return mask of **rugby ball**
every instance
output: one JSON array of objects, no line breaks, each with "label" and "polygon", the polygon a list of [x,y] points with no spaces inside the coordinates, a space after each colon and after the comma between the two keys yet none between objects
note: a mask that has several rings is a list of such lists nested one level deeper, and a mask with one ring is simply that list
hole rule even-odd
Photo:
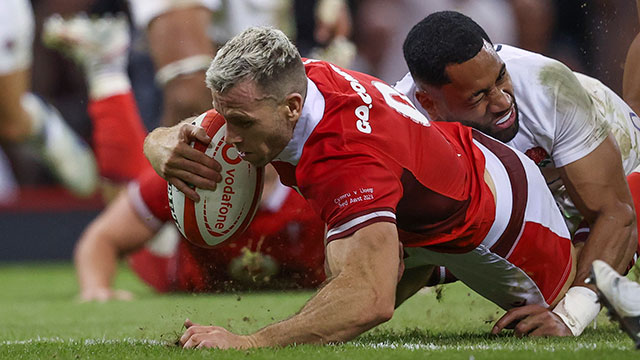
[{"label": "rugby ball", "polygon": [[204,128],[211,139],[209,146],[199,142],[192,143],[191,146],[218,161],[222,167],[222,181],[214,191],[196,188],[201,200],[196,203],[188,198],[173,185],[168,184],[168,198],[172,216],[181,234],[190,242],[200,247],[211,248],[231,243],[243,233],[249,225],[259,206],[264,178],[264,168],[259,168],[241,159],[233,146],[225,143],[226,124],[224,118],[213,109],[195,118],[192,124]]}]

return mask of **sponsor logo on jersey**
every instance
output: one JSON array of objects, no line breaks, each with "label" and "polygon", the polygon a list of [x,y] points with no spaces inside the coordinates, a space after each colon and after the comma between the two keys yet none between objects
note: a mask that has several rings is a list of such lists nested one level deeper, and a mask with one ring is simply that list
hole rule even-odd
[{"label": "sponsor logo on jersey", "polygon": [[366,89],[359,81],[349,74],[332,64],[329,64],[333,70],[349,82],[351,87],[361,98],[364,104],[357,107],[354,112],[357,119],[355,123],[357,130],[363,133],[370,134],[372,130],[369,120],[369,116],[370,110],[373,106],[371,96],[367,93]]}]

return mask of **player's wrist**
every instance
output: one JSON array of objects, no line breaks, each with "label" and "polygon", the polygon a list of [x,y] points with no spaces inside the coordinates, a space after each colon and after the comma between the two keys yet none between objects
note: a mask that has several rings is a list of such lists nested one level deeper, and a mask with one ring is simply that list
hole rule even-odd
[{"label": "player's wrist", "polygon": [[260,333],[253,333],[255,334],[246,335],[242,336],[242,337],[246,343],[247,346],[244,348],[255,348],[268,346],[268,344],[264,343],[264,339],[258,334]]},{"label": "player's wrist", "polygon": [[585,286],[572,286],[567,292],[562,300],[556,306],[552,312],[560,317],[565,324],[571,331],[574,336],[579,336],[584,330],[595,318],[598,314],[601,307],[598,301],[597,293]]}]

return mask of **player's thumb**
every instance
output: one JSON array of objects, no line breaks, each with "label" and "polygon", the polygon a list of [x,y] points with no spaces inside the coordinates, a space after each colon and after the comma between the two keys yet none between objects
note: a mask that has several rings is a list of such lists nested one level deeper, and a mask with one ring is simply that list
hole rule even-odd
[{"label": "player's thumb", "polygon": [[187,329],[194,325],[194,324],[191,320],[187,318],[186,320],[185,318],[184,325],[186,329]]}]

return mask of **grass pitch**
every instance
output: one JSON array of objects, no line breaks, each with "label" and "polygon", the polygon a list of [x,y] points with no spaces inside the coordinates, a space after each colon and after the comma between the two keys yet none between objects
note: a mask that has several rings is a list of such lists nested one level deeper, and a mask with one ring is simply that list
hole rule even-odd
[{"label": "grass pitch", "polygon": [[0,265],[0,358],[15,359],[185,359],[189,358],[244,359],[401,359],[408,358],[455,359],[639,359],[640,352],[633,350],[632,342],[600,313],[596,328],[588,328],[580,338],[515,339],[509,332],[499,336],[490,336],[489,331],[503,311],[475,294],[461,284],[447,285],[441,293],[431,292],[419,293],[398,309],[391,321],[346,344],[327,346],[298,346],[276,349],[258,349],[246,351],[186,350],[171,345],[183,331],[182,323],[186,317],[198,323],[222,325],[241,333],[251,332],[276,320],[284,319],[297,311],[313,293],[307,292],[268,293],[247,293],[216,295],[157,295],[142,284],[126,269],[122,268],[115,287],[133,291],[137,298],[131,302],[79,303],[75,299],[77,288],[71,264],[41,264],[37,265]]}]

